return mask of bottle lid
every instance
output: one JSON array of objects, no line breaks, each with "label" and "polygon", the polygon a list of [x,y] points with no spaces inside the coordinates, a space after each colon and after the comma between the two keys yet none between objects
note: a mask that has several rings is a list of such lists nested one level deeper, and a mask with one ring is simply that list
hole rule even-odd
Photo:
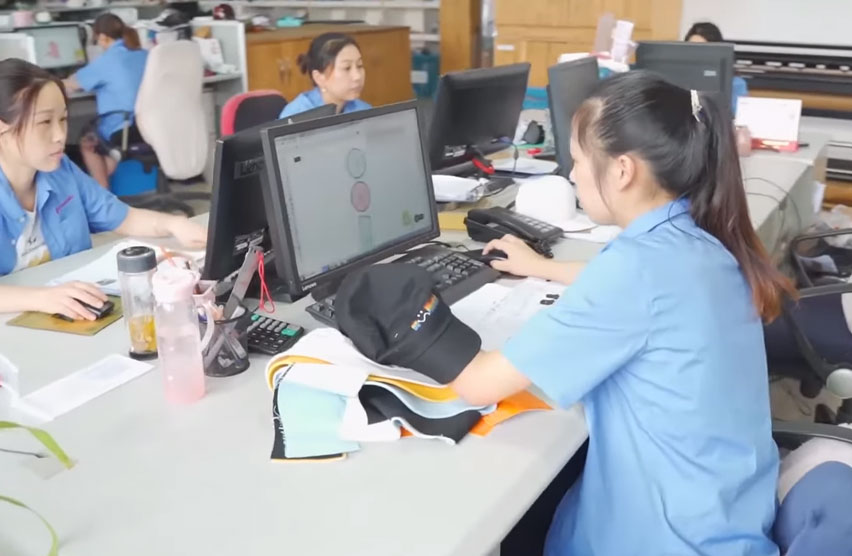
[{"label": "bottle lid", "polygon": [[155,268],[157,264],[155,251],[149,247],[141,246],[133,246],[121,250],[117,255],[118,272],[133,273],[141,273],[149,271]]},{"label": "bottle lid", "polygon": [[152,278],[152,289],[155,300],[159,303],[177,303],[186,300],[191,300],[194,288],[198,281],[198,274],[191,270],[174,266],[165,262],[158,267]]}]

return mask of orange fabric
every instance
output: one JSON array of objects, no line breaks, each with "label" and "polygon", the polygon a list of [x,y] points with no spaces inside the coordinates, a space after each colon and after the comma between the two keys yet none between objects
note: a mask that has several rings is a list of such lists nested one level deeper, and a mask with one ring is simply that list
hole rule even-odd
[{"label": "orange fabric", "polygon": [[552,408],[542,400],[528,391],[524,390],[513,395],[499,402],[495,411],[487,415],[484,415],[470,432],[479,436],[484,436],[491,432],[495,426],[515,416],[525,412],[539,410],[551,410]]}]

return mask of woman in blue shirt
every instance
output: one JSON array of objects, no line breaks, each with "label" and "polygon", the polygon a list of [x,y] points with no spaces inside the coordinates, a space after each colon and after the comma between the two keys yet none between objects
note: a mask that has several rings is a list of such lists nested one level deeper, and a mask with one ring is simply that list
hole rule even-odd
[{"label": "woman in blue shirt", "polygon": [[298,61],[302,73],[310,77],[316,87],[312,90],[302,93],[286,105],[279,117],[284,118],[327,104],[336,104],[338,113],[346,113],[370,108],[371,106],[359,98],[364,87],[365,73],[360,49],[353,37],[340,33],[325,33],[313,39],[307,53],[300,55]]},{"label": "woman in blue shirt", "polygon": [[[205,229],[183,217],[129,207],[83,172],[64,155],[67,132],[67,101],[61,81],[41,68],[18,59],[0,61],[0,276],[91,248],[90,233],[113,231],[130,236],[174,236],[184,247],[199,248],[207,242]],[[78,301],[99,307],[106,298],[94,284],[72,282],[53,287],[24,287],[0,285],[0,312],[39,311],[52,314],[59,313],[78,320],[95,318]]]},{"label": "woman in blue shirt", "polygon": [[633,555],[776,556],[779,551],[769,536],[775,516],[778,455],[772,436],[762,321],[777,317],[784,294],[793,291],[787,279],[772,266],[751,224],[730,117],[711,97],[677,87],[646,71],[633,71],[602,81],[574,115],[571,142],[572,174],[582,206],[595,223],[620,225],[624,231],[584,268],[543,259],[515,237],[492,241],[484,251],[503,250],[507,259],[491,263],[501,271],[571,283],[557,303],[539,312],[497,352],[478,352],[449,385],[473,406],[488,406],[534,383],[563,408],[582,401],[590,437],[584,475],[565,497],[552,520],[545,551],[548,556],[629,556]]},{"label": "woman in blue shirt", "polygon": [[[705,43],[724,42],[720,29],[715,24],[708,22],[699,22],[692,25],[686,35],[684,40],[688,42]],[[739,96],[748,96],[748,87],[745,79],[738,76],[734,76],[732,82],[732,101],[731,106],[735,115]]]},{"label": "woman in blue shirt", "polygon": [[[81,139],[81,151],[87,170],[102,187],[109,189],[109,177],[116,169],[118,161],[109,155],[107,147],[121,148],[126,115],[120,113],[108,114],[115,111],[133,112],[138,92],[143,76],[147,59],[147,51],[141,49],[138,36],[134,28],[125,25],[119,17],[108,13],[97,16],[93,25],[94,42],[104,50],[103,54],[65,80],[66,89],[72,92],[82,90],[95,92],[98,114],[102,116],[97,127],[99,138],[89,135]],[[128,143],[137,143],[142,141],[131,115],[128,139]]]}]

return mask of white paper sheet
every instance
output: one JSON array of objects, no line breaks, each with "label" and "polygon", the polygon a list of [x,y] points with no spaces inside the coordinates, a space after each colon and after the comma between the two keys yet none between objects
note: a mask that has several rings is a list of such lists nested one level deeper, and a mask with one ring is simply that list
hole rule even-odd
[{"label": "white paper sheet", "polygon": [[497,160],[492,163],[495,170],[505,172],[516,172],[520,174],[531,175],[541,175],[552,174],[558,166],[556,162],[525,157],[519,157],[516,164],[514,159],[510,157]]},{"label": "white paper sheet", "polygon": [[13,408],[22,402],[32,410],[37,411],[39,417],[46,421],[54,419],[108,392],[113,389],[134,379],[154,368],[151,364],[134,360],[122,355],[112,354],[89,366],[43,387],[13,403]]},{"label": "white paper sheet", "polygon": [[789,99],[746,97],[740,97],[737,102],[736,125],[747,127],[752,137],[756,139],[783,141],[798,141],[798,136],[802,105],[801,99]]}]

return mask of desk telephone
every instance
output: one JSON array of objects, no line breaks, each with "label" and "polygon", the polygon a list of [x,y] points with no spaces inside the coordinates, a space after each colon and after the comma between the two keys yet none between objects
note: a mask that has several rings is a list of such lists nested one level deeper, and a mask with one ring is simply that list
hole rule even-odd
[{"label": "desk telephone", "polygon": [[564,235],[562,229],[542,221],[514,212],[502,207],[493,207],[485,209],[473,209],[469,211],[464,221],[469,235],[472,239],[483,243],[500,238],[507,234],[516,236],[523,240],[533,249],[537,252],[548,257],[552,257],[550,246]]}]

